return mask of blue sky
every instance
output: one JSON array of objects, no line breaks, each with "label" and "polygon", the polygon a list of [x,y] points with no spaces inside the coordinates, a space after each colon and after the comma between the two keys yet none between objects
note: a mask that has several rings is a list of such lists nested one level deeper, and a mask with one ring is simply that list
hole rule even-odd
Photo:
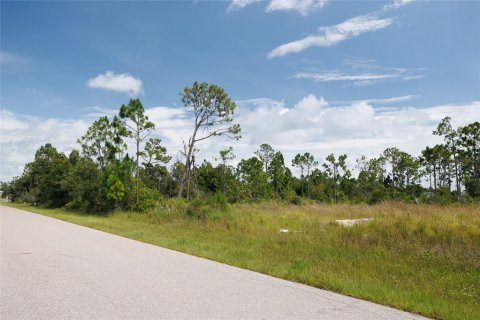
[{"label": "blue sky", "polygon": [[[195,80],[211,82],[224,87],[233,99],[239,102],[239,120],[244,129],[245,140],[234,145],[240,156],[249,156],[261,142],[269,142],[289,155],[306,148],[317,152],[321,161],[330,151],[375,154],[390,143],[398,143],[408,151],[417,152],[424,146],[417,141],[433,138],[425,136],[404,137],[401,130],[426,134],[442,116],[451,115],[458,126],[480,117],[480,19],[480,1],[404,1],[236,0],[231,1],[67,2],[1,2],[1,51],[2,167],[1,178],[9,178],[19,172],[23,163],[30,160],[36,147],[50,139],[63,151],[68,151],[95,116],[101,113],[110,114],[132,96],[139,97],[157,122],[158,133],[174,156],[182,138],[188,134],[189,123],[177,93]],[[349,117],[338,125],[323,118],[328,113],[335,118]],[[300,123],[295,122],[309,112],[309,120],[318,118],[318,122]],[[205,159],[219,151],[206,143]],[[268,122],[268,126],[259,131],[256,121]],[[375,130],[369,132],[364,125],[374,121]],[[353,151],[358,141],[362,147]],[[392,133],[389,126],[399,127]],[[40,130],[32,137],[32,130]]]}]

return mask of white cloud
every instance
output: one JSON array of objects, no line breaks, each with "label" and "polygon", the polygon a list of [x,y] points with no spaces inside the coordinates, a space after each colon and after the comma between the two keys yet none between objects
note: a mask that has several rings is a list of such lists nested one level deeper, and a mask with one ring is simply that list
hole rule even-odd
[{"label": "white cloud", "polygon": [[107,71],[103,74],[101,74],[94,78],[88,80],[87,85],[88,87],[127,93],[132,96],[143,92],[143,84],[141,80],[127,73],[121,74],[116,74],[111,71]]},{"label": "white cloud", "polygon": [[[68,153],[74,149],[79,149],[79,145],[76,143],[77,139],[84,135],[91,123],[99,117],[105,115],[110,117],[118,113],[118,109],[113,109],[100,107],[84,108],[88,112],[80,119],[72,119],[42,118],[18,114],[4,109],[0,109],[0,133],[1,137],[0,144],[0,157],[1,161],[0,176],[0,181],[5,181],[21,174],[25,164],[32,161],[36,150],[41,146],[50,142],[58,151]],[[146,113],[156,126],[152,136],[161,138],[170,155],[175,157],[181,146],[181,139],[186,137],[190,134],[191,122],[187,115],[185,108],[165,107],[154,107],[146,109]],[[134,149],[127,151],[134,155]]]},{"label": "white cloud", "polygon": [[[251,157],[261,143],[268,143],[283,153],[288,165],[296,153],[311,152],[321,163],[329,153],[339,154],[346,153],[352,166],[355,159],[363,155],[370,157],[377,156],[387,147],[395,146],[416,156],[425,146],[439,143],[443,140],[431,133],[444,116],[452,116],[452,125],[456,127],[477,121],[480,117],[480,100],[462,104],[448,104],[430,107],[416,108],[408,105],[397,106],[412,99],[416,96],[405,96],[382,99],[369,99],[343,103],[339,106],[334,106],[321,97],[308,95],[292,106],[287,106],[284,102],[265,98],[239,101],[234,118],[241,125],[243,138],[239,142],[220,137],[204,140],[198,147],[197,163],[205,159],[211,160],[218,155],[219,150],[232,145],[238,161],[243,158]],[[35,151],[42,145],[51,142],[60,152],[67,152],[78,147],[75,140],[85,133],[88,127],[94,119],[89,116],[77,120],[71,119],[45,119],[17,114],[6,110],[2,110],[0,131],[1,135],[0,148],[1,163],[0,180],[7,180],[21,173],[24,165],[33,160]],[[146,108],[146,113],[156,126],[153,136],[161,138],[169,153],[175,159],[182,146],[182,139],[187,139],[192,129],[192,119],[184,107],[160,107]],[[99,117],[102,110],[108,115],[113,113],[113,109],[96,108]],[[392,103],[398,103],[395,107],[387,106]]]},{"label": "white cloud", "polygon": [[[26,129],[29,126],[26,122],[14,117],[13,113],[6,110],[0,109],[0,129],[2,132],[6,130]],[[3,137],[2,135],[2,139],[3,141]]]},{"label": "white cloud", "polygon": [[228,8],[229,11],[241,9],[253,3],[261,1],[262,0],[232,0]]},{"label": "white cloud", "polygon": [[386,5],[383,8],[385,11],[398,9],[407,5],[414,2],[419,1],[417,0],[394,0],[393,3]]},{"label": "white cloud", "polygon": [[425,75],[422,74],[420,75],[405,76],[401,79],[406,80],[415,80],[424,78]]},{"label": "white cloud", "polygon": [[182,107],[174,108],[176,107],[154,107],[146,109],[146,114],[149,118],[156,126],[155,133],[158,137],[160,137],[171,155],[174,156],[181,147],[181,143],[182,139],[186,139],[190,133],[192,126],[192,121],[188,116],[186,108]]},{"label": "white cloud", "polygon": [[118,114],[118,110],[116,109],[112,109],[99,106],[95,106],[91,107],[85,107],[81,110],[87,112],[83,115],[87,118],[98,118],[102,116],[107,116],[111,117]]},{"label": "white cloud", "polygon": [[[296,11],[303,15],[307,15],[311,12],[324,7],[328,0],[270,0],[266,8],[266,12],[279,11]],[[247,6],[257,2],[261,2],[263,0],[231,0],[229,6],[227,10],[230,11],[241,9]],[[395,10],[414,2],[419,1],[420,0],[394,0],[393,3],[384,5],[381,11],[385,11]]]},{"label": "white cloud", "polygon": [[62,151],[68,152],[76,147],[76,139],[80,137],[88,128],[89,122],[83,119],[75,120],[71,119],[67,120],[54,118],[46,119],[18,114],[2,109],[1,112],[1,120],[0,133],[1,137],[0,146],[1,165],[0,174],[0,180],[4,181],[22,173],[23,167],[26,163],[32,161],[36,150],[42,145],[47,143],[51,143]]},{"label": "white cloud", "polygon": [[439,143],[443,140],[431,133],[444,116],[452,116],[452,124],[456,127],[476,121],[480,118],[480,101],[463,104],[452,104],[422,108],[407,106],[399,107],[373,106],[377,105],[406,102],[412,99],[416,96],[405,96],[386,99],[372,99],[361,101],[348,102],[339,107],[333,107],[322,98],[309,95],[292,107],[288,107],[281,101],[262,99],[240,102],[236,119],[242,127],[243,136],[242,143],[242,151],[236,150],[245,157],[251,156],[261,143],[270,143],[274,148],[283,152],[288,163],[296,153],[309,151],[322,162],[329,153],[346,153],[352,162],[362,155],[377,156],[387,147],[395,146],[417,156],[425,146]]},{"label": "white cloud", "polygon": [[367,85],[382,81],[395,79],[407,81],[421,79],[425,75],[417,73],[425,70],[421,68],[412,69],[400,68],[382,67],[373,60],[346,58],[343,62],[342,66],[340,70],[330,70],[310,72],[300,72],[292,76],[297,79],[309,79],[320,82],[336,82],[340,81],[345,82],[354,82],[355,85]]},{"label": "white cloud", "polygon": [[322,8],[327,2],[327,0],[271,0],[269,4],[266,9],[267,12],[278,11],[297,11],[302,15],[306,15],[311,12],[318,9]]},{"label": "white cloud", "polygon": [[[156,107],[146,108],[145,113],[155,125],[153,135],[162,139],[162,144],[166,146],[168,151],[171,156],[175,156],[177,152],[180,148],[182,139],[187,137],[190,134],[191,124],[186,108],[182,107],[170,107],[158,106]],[[118,113],[118,109],[114,109],[96,106],[82,109],[86,111],[84,118],[92,122],[96,119],[102,116],[107,116],[111,118]],[[134,150],[129,150],[130,153],[134,153]]]},{"label": "white cloud", "polygon": [[409,101],[419,97],[418,95],[406,95],[402,96],[394,97],[391,98],[375,99],[358,100],[355,102],[361,102],[372,103],[376,104],[377,103],[382,103],[386,104],[402,102]]},{"label": "white cloud", "polygon": [[[270,0],[266,8],[266,12],[281,11],[296,11],[302,15],[306,15],[311,12],[321,8],[327,3],[327,0]],[[232,11],[244,8],[247,6],[262,0],[232,0],[228,8],[228,11]]]},{"label": "white cloud", "polygon": [[367,74],[351,75],[339,73],[298,73],[293,77],[300,79],[312,79],[316,81],[324,82],[337,81],[365,81],[385,79],[391,78],[398,77],[397,75],[389,74]]},{"label": "white cloud", "polygon": [[386,18],[382,19],[372,15],[364,15],[349,19],[339,24],[331,26],[319,28],[320,35],[311,35],[299,40],[298,40],[284,44],[274,49],[268,54],[268,58],[281,57],[293,53],[297,53],[314,46],[319,47],[327,47],[332,46],[353,37],[359,36],[364,33],[376,31],[390,26],[395,21],[391,18]]},{"label": "white cloud", "polygon": [[[312,47],[327,47],[335,45],[350,38],[358,36],[364,33],[371,32],[383,29],[393,24],[394,18],[380,18],[379,16],[389,11],[398,9],[418,0],[395,0],[392,4],[385,5],[382,10],[364,15],[356,16],[336,25],[323,27],[319,28],[320,34],[316,35],[310,35],[299,40],[293,41],[279,46],[268,53],[268,58],[278,57],[300,52]],[[305,15],[313,8],[322,7],[326,1],[300,0],[272,0],[266,11],[281,10],[280,8],[296,10]],[[277,3],[274,7],[273,2]]]},{"label": "white cloud", "polygon": [[346,74],[339,72],[326,72],[324,73],[298,73],[294,75],[294,78],[301,79],[311,79],[315,81],[321,82],[344,81],[353,81],[357,85],[367,85],[381,80],[394,79],[401,79],[405,81],[420,79],[424,77],[424,75],[407,76],[403,76],[404,72],[388,73],[380,74],[382,73],[374,73],[352,74]]}]

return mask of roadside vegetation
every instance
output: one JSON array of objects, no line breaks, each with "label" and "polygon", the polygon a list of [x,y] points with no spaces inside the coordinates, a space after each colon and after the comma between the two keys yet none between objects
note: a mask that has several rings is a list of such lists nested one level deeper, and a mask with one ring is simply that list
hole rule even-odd
[{"label": "roadside vegetation", "polygon": [[[276,202],[228,205],[220,200],[198,199],[189,203],[183,199],[173,198],[162,202],[157,208],[141,213],[117,212],[102,216],[55,209],[44,209],[27,205],[11,204],[17,207],[115,234],[283,278],[334,291],[436,318],[447,319],[479,319],[478,306],[480,302],[480,208],[479,204],[442,206],[423,204],[386,203],[374,205],[358,204],[306,204],[299,206]],[[335,219],[353,219],[367,217],[374,220],[349,227],[343,227],[335,223]]]},{"label": "roadside vegetation", "polygon": [[213,84],[195,82],[180,93],[181,101],[192,117],[193,133],[185,140],[176,160],[170,165],[171,159],[160,138],[151,136],[156,124],[150,121],[140,100],[130,99],[129,104],[121,106],[118,115],[111,118],[103,116],[96,120],[78,141],[80,148],[65,155],[49,143],[36,150],[34,161],[26,164],[22,175],[0,185],[1,194],[12,201],[23,202],[54,208],[64,207],[70,209],[99,214],[120,210],[142,211],[155,207],[163,198],[182,197],[191,200],[200,197],[214,197],[220,194],[229,203],[255,202],[269,200],[278,200],[299,204],[306,199],[327,203],[364,203],[373,204],[391,200],[412,203],[437,203],[441,204],[473,202],[480,197],[480,121],[457,128],[452,127],[450,117],[444,117],[432,134],[443,137],[444,143],[426,147],[419,156],[411,155],[393,146],[384,150],[378,157],[370,158],[363,156],[355,161],[355,167],[348,167],[347,155],[324,154],[324,161],[307,151],[296,155],[288,164],[281,151],[264,142],[249,159],[237,159],[232,147],[221,150],[214,163],[206,160],[198,164],[199,142],[222,136],[237,140],[241,138],[241,127],[234,123],[235,104],[223,89]]},{"label": "roadside vegetation", "polygon": [[[96,120],[78,141],[80,149],[64,154],[48,143],[37,150],[33,161],[25,165],[22,175],[0,184],[1,197],[10,200],[9,204],[75,223],[253,270],[362,298],[433,317],[453,319],[479,318],[480,287],[480,121],[454,129],[446,116],[432,133],[443,138],[443,143],[427,147],[418,155],[411,155],[393,146],[374,158],[360,157],[354,167],[348,165],[348,155],[324,154],[321,158],[305,150],[287,163],[281,151],[264,142],[250,158],[238,160],[232,147],[220,150],[217,160],[198,163],[199,142],[220,136],[241,139],[241,127],[234,123],[235,104],[223,89],[213,84],[195,82],[180,93],[181,101],[192,116],[192,134],[187,138],[173,163],[159,137],[152,136],[156,125],[149,120],[140,99],[132,99],[113,117],[103,116]],[[373,218],[373,220],[347,228],[334,224],[335,219]]]}]

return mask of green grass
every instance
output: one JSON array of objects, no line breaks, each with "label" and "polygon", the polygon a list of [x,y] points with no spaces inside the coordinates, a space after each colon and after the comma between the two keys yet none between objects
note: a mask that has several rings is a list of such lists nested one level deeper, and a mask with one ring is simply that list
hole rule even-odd
[{"label": "green grass", "polygon": [[[321,204],[298,206],[270,203],[256,205],[246,204],[230,206],[226,212],[207,210],[206,219],[196,219],[185,214],[187,205],[178,199],[174,199],[147,213],[133,213],[119,212],[104,216],[99,216],[20,205],[16,207],[134,239],[291,280],[334,291],[432,317],[446,319],[480,319],[480,205],[455,205],[449,206],[413,205],[390,203],[375,206],[361,205],[333,205]],[[331,222],[337,219],[358,218],[373,217],[374,221],[346,229]],[[290,229],[289,233],[279,233],[280,228]]]}]

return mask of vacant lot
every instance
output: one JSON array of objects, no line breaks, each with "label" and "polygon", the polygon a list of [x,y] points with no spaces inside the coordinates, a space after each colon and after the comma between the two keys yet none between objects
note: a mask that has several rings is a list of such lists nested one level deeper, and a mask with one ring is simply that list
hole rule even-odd
[{"label": "vacant lot", "polygon": [[[104,216],[95,216],[58,210],[51,210],[24,206],[20,208],[127,237],[280,277],[335,291],[437,318],[454,319],[469,319],[480,318],[478,307],[480,303],[480,205],[435,206],[388,203],[374,206],[360,205],[332,205],[320,204],[297,206],[274,203],[234,205],[223,209],[205,205],[189,205],[178,199],[174,199],[147,213],[131,213],[119,212]],[[356,218],[375,218],[371,221],[346,228],[333,223],[337,219],[351,219]]]}]

